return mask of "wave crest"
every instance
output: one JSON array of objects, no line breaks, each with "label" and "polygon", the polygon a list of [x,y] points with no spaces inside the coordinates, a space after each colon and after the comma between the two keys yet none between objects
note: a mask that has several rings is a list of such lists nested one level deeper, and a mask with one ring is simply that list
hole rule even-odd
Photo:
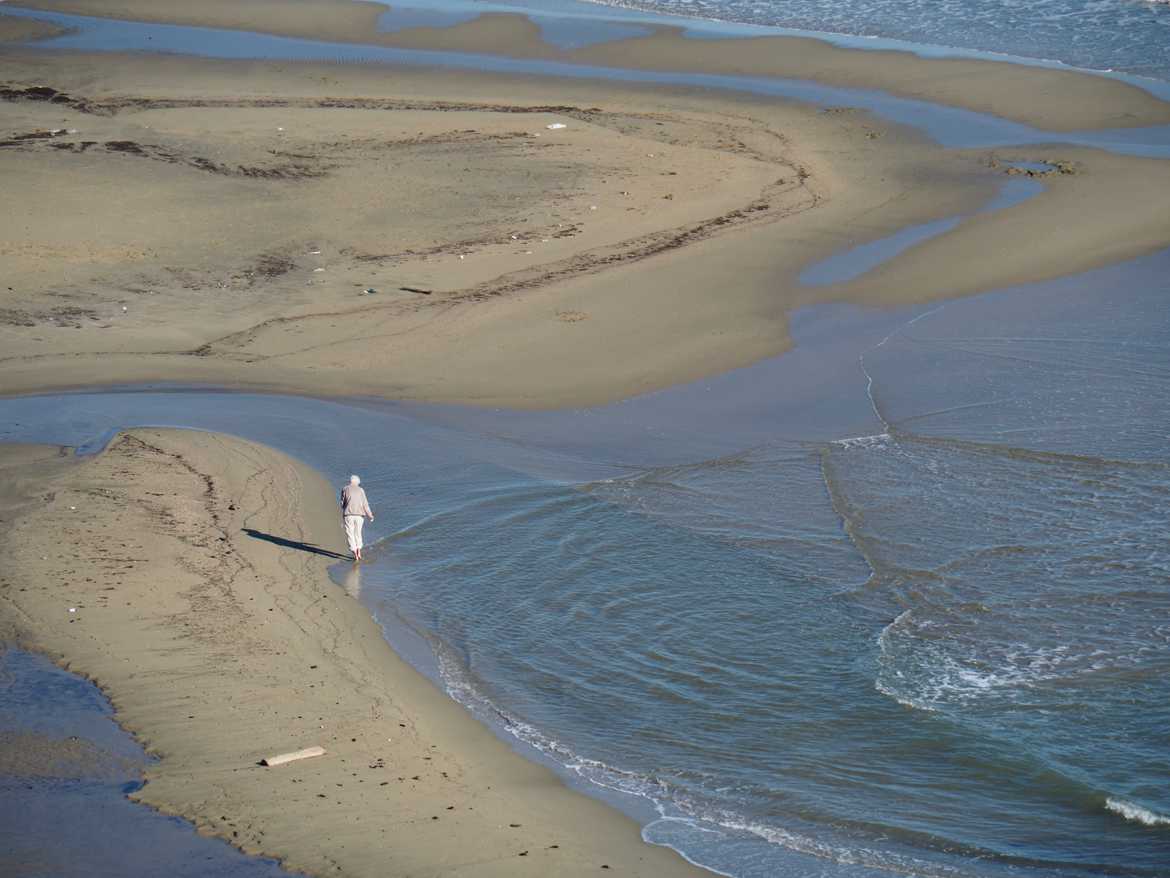
[{"label": "wave crest", "polygon": [[1170,817],[1165,816],[1149,810],[1126,800],[1110,797],[1105,802],[1106,809],[1118,814],[1128,820],[1148,826],[1170,826]]}]

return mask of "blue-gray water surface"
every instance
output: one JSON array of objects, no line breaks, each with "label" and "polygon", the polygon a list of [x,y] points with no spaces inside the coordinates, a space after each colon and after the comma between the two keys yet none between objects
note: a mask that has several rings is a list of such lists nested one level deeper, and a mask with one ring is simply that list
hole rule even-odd
[{"label": "blue-gray water surface", "polygon": [[141,771],[150,760],[140,746],[113,721],[113,709],[93,684],[60,669],[43,657],[0,646],[0,734],[38,735],[50,741],[79,740],[89,746],[93,762],[81,770],[52,766],[31,776],[0,774],[0,873],[7,878],[158,878],[287,878],[288,874],[270,859],[248,857],[219,840],[200,836],[187,821],[160,814],[125,797],[127,793],[141,786]]},{"label": "blue-gray water surface", "polygon": [[1165,80],[1170,78],[1170,5],[1164,0],[1031,0],[1026,4],[1011,0],[857,0],[847,3],[833,0],[614,0],[613,5],[740,23],[828,32],[857,36],[891,38],[914,43],[994,52],[1026,58],[1058,61],[1081,68],[1124,71]]},{"label": "blue-gray water surface", "polygon": [[1170,853],[1170,548],[1164,532],[1170,491],[1170,252],[1077,277],[894,314],[833,305],[795,315],[796,351],[748,369],[601,409],[535,413],[175,391],[66,395],[0,400],[0,439],[98,445],[118,426],[150,423],[223,430],[284,448],[339,480],[360,471],[379,512],[371,562],[336,577],[394,632],[411,631],[427,646],[422,665],[478,717],[644,819],[646,839],[676,847],[701,864],[734,875],[1165,876]]}]

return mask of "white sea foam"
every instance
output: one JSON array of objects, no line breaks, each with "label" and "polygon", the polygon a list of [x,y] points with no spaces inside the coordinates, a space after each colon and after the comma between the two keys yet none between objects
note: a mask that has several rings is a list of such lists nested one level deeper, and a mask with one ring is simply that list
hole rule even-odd
[{"label": "white sea foam", "polygon": [[[912,675],[905,675],[897,670],[892,677],[885,673],[878,681],[878,691],[927,710],[926,705],[960,704],[986,697],[994,693],[999,697],[1011,699],[1037,684],[1065,677],[1074,669],[1066,667],[1059,656],[1040,652],[1027,656],[976,657],[948,655],[944,651],[946,647],[931,649],[920,647],[923,652],[916,656]],[[1075,659],[1068,662],[1075,667]]]},{"label": "white sea foam", "polygon": [[830,444],[843,448],[878,448],[883,447],[893,438],[887,433],[847,438],[835,440]]},{"label": "white sea foam", "polygon": [[984,641],[974,634],[948,630],[941,620],[920,617],[908,609],[885,627],[878,636],[879,670],[874,685],[876,690],[906,707],[927,711],[993,698],[1009,701],[1024,697],[1036,687],[1047,683],[1137,663],[1136,658],[1095,648],[1072,648],[1068,645],[1041,647],[1024,644],[998,646]]},{"label": "white sea foam", "polygon": [[965,873],[949,866],[897,855],[875,849],[862,847],[846,848],[826,843],[783,828],[735,818],[724,814],[721,819],[714,820],[722,827],[733,832],[750,834],[776,845],[805,854],[849,866],[860,866],[894,873],[905,876],[920,876],[924,878],[951,878]]},{"label": "white sea foam", "polygon": [[1106,808],[1120,815],[1128,820],[1148,826],[1170,826],[1170,817],[1159,814],[1122,799],[1110,797],[1106,801]]},{"label": "white sea foam", "polygon": [[642,835],[647,842],[671,847],[689,861],[720,875],[729,875],[708,864],[694,859],[672,840],[660,838],[657,831],[668,825],[681,825],[691,832],[720,835],[749,835],[791,851],[844,865],[862,866],[905,876],[921,876],[925,878],[952,878],[963,873],[944,864],[927,862],[876,849],[840,845],[780,826],[760,823],[734,811],[713,807],[694,798],[683,789],[662,779],[623,769],[584,756],[530,724],[502,710],[483,695],[467,677],[455,659],[440,648],[438,656],[441,676],[450,695],[477,715],[503,727],[506,732],[582,780],[608,791],[645,800],[652,804],[659,818],[643,828]]},{"label": "white sea foam", "polygon": [[926,712],[936,712],[938,708],[928,702],[920,699],[915,699],[888,686],[879,678],[874,685],[875,690],[905,707]]},{"label": "white sea foam", "polygon": [[459,662],[440,643],[436,648],[440,677],[448,694],[482,720],[495,726],[580,778],[605,789],[655,802],[669,795],[664,783],[649,777],[582,756],[556,739],[547,735],[539,729],[502,709],[485,696],[466,675]]}]

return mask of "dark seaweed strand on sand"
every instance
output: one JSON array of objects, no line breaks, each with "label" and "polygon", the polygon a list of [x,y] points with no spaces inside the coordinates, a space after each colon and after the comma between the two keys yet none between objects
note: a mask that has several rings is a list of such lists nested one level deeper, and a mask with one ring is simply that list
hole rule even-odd
[{"label": "dark seaweed strand on sand", "polygon": [[0,87],[0,100],[11,101],[27,101],[46,102],[63,105],[67,105],[72,109],[85,113],[96,113],[100,111],[83,99],[75,98],[68,94],[49,86],[41,85],[23,87],[7,85]]}]

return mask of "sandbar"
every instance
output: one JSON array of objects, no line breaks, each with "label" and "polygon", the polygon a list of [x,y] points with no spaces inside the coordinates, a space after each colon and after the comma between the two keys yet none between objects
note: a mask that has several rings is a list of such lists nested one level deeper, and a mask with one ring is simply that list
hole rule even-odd
[{"label": "sandbar", "polygon": [[[393,652],[367,610],[326,576],[343,547],[333,490],[319,474],[274,450],[222,435],[190,431],[141,429],[119,434],[101,454],[78,460],[56,448],[0,447],[0,507],[21,510],[0,532],[0,637],[39,651],[99,684],[116,708],[117,720],[156,757],[134,798],[222,837],[245,852],[276,857],[288,868],[314,874],[523,876],[619,874],[653,876],[708,874],[667,849],[643,843],[636,824],[612,808],[567,788],[551,771],[519,756]],[[314,745],[326,748],[324,756],[271,769],[256,764],[266,756]],[[64,753],[76,763],[86,754]]]},{"label": "sandbar", "polygon": [[[7,289],[0,290],[0,382],[5,393],[150,381],[539,408],[600,404],[744,366],[787,350],[790,310],[828,300],[897,306],[1061,276],[1170,245],[1167,163],[1058,146],[1008,150],[945,150],[916,133],[856,110],[689,89],[363,66],[11,51],[0,54],[0,78],[8,84],[0,112],[9,133],[0,154],[11,206],[0,220]],[[982,215],[904,253],[852,284],[817,289],[799,284],[801,269],[840,250],[940,218],[974,215],[1006,183],[1008,159],[1064,161],[1074,172],[1043,179],[1044,192],[1012,209]]]}]

